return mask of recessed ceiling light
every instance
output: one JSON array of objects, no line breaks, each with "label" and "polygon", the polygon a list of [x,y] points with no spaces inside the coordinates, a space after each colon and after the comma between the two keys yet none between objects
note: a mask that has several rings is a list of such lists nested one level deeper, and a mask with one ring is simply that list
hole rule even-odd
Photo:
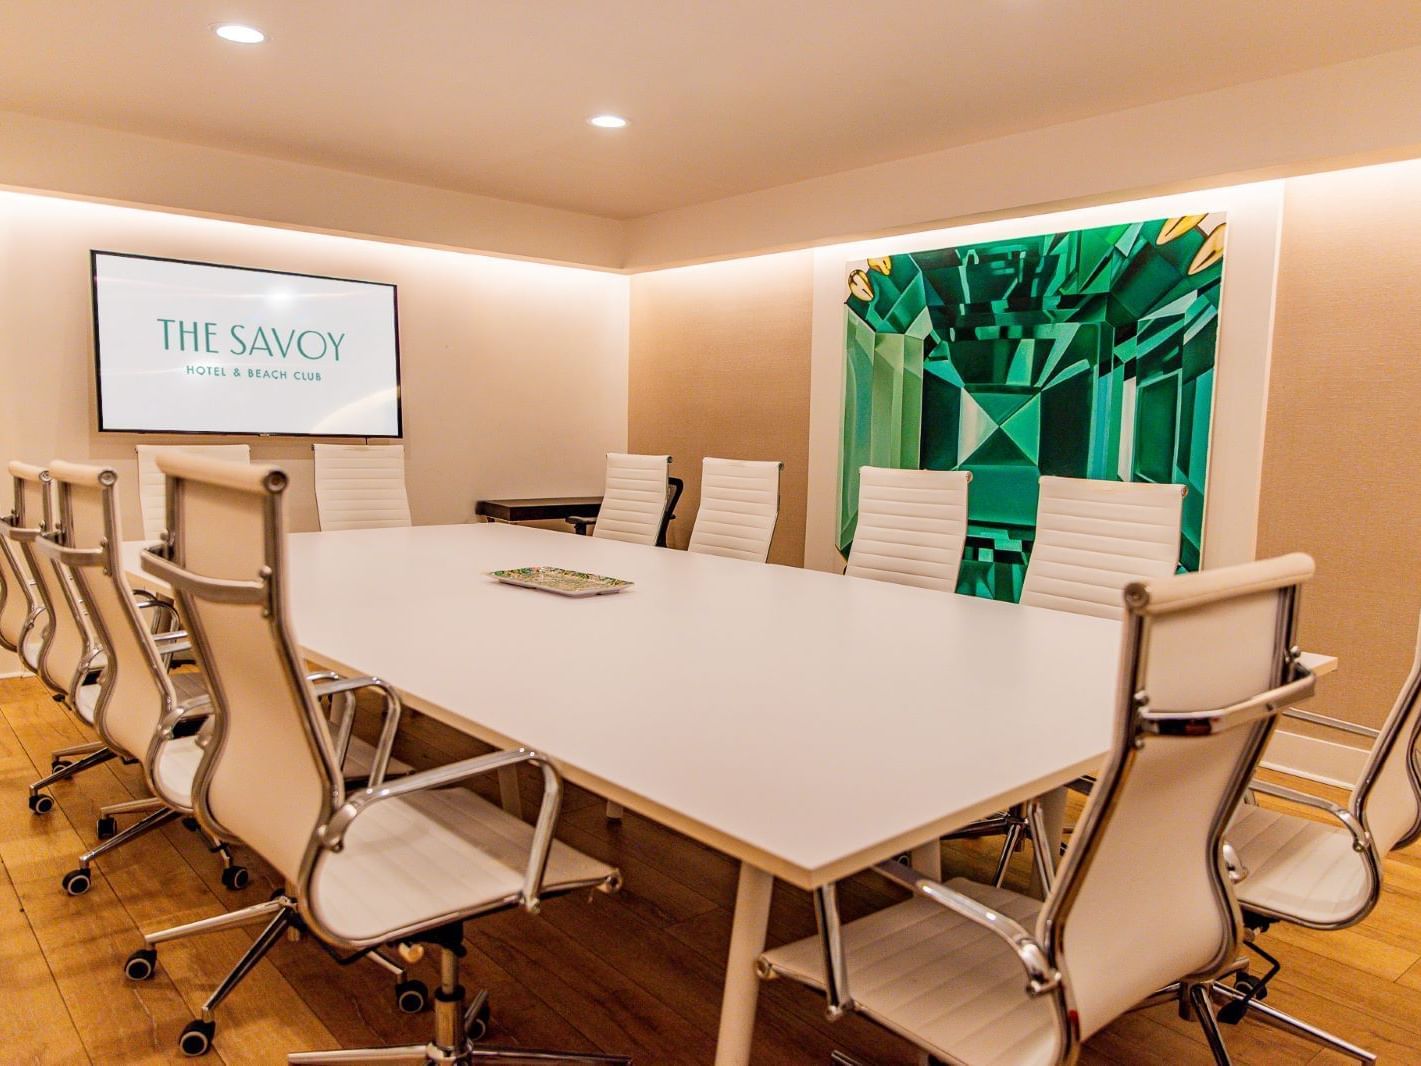
[{"label": "recessed ceiling light", "polygon": [[618,129],[628,126],[627,118],[612,114],[601,114],[592,117],[587,120],[590,125],[600,128],[609,129]]},{"label": "recessed ceiling light", "polygon": [[231,42],[243,44],[255,44],[262,43],[266,38],[264,33],[256,28],[240,24],[222,24],[214,27],[214,32],[223,39]]}]

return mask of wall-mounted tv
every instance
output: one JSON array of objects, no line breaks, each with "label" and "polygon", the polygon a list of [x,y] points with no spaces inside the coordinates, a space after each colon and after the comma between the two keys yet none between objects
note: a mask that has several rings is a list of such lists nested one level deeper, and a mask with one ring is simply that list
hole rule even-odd
[{"label": "wall-mounted tv", "polygon": [[107,432],[183,433],[385,437],[402,436],[397,298],[395,285],[95,250],[91,252],[99,430]]}]

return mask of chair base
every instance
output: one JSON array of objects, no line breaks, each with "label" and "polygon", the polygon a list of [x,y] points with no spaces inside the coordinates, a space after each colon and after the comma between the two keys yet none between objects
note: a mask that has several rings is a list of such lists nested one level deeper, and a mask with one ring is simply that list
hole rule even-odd
[{"label": "chair base", "polygon": [[1289,1015],[1251,997],[1224,982],[1216,981],[1210,986],[1214,1001],[1221,1005],[1242,1001],[1246,1001],[1246,1015],[1253,1017],[1263,1024],[1305,1039],[1324,1048],[1334,1050],[1367,1065],[1377,1062],[1376,1055],[1334,1034]]},{"label": "chair base", "polygon": [[462,954],[462,924],[456,924],[427,932],[429,942],[439,945],[441,980],[434,997],[435,1038],[427,1044],[295,1053],[288,1055],[287,1063],[308,1066],[370,1061],[409,1061],[452,1066],[466,1066],[483,1061],[498,1061],[520,1063],[580,1063],[601,1066],[630,1066],[631,1058],[624,1056],[514,1048],[478,1047],[470,1036],[481,1035],[485,1028],[487,994],[481,991],[469,1002],[458,978],[459,958]]},{"label": "chair base", "polygon": [[[179,1048],[190,1057],[204,1054],[211,1048],[215,1033],[217,1008],[286,934],[305,932],[295,899],[283,892],[268,901],[144,935],[144,946],[133,952],[125,962],[125,974],[132,980],[149,980],[157,971],[157,945],[165,942],[267,921],[266,925],[203,1004],[199,1017],[185,1028],[179,1038]],[[396,977],[395,995],[397,1006],[407,1013],[416,1013],[427,1006],[428,994],[422,983],[408,980],[405,969],[377,951],[368,951],[346,961],[369,960]],[[476,1001],[475,1007],[482,1010],[482,1004]]]}]

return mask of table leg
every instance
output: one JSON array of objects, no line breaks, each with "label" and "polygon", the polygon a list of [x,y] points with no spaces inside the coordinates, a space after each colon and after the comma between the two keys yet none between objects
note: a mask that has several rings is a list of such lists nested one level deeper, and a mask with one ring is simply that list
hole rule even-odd
[{"label": "table leg", "polygon": [[910,853],[910,864],[914,871],[921,875],[936,881],[940,881],[942,877],[941,848],[941,842],[938,838],[912,849]]},{"label": "table leg", "polygon": [[760,982],[755,971],[755,961],[764,949],[774,879],[770,874],[747,863],[742,863],[739,875],[733,926],[724,986],[715,1061],[716,1066],[749,1066]]},{"label": "table leg", "polygon": [[[1042,795],[1039,800],[1042,810],[1046,831],[1046,839],[1038,843],[1044,848],[1053,867],[1059,864],[1060,848],[1063,835],[1067,797],[1067,788],[1056,788]],[[1030,885],[1030,894],[1038,898],[1044,898],[1045,892],[1033,863]]]},{"label": "table leg", "polygon": [[517,818],[522,819],[522,805],[516,766],[507,766],[498,770],[498,777],[501,805],[506,812]]}]

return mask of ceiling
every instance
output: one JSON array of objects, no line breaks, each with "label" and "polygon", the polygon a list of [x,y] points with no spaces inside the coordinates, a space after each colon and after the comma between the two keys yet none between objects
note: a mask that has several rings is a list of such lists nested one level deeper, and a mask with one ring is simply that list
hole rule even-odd
[{"label": "ceiling", "polygon": [[[1191,0],[704,0],[124,0],[8,0],[0,6],[0,108],[607,217],[631,218],[1057,123],[1421,44],[1421,5],[1412,0]],[[219,41],[209,27],[230,20],[257,25],[270,39],[257,47]],[[628,116],[632,125],[615,133],[586,126],[587,116],[608,111]]]}]

